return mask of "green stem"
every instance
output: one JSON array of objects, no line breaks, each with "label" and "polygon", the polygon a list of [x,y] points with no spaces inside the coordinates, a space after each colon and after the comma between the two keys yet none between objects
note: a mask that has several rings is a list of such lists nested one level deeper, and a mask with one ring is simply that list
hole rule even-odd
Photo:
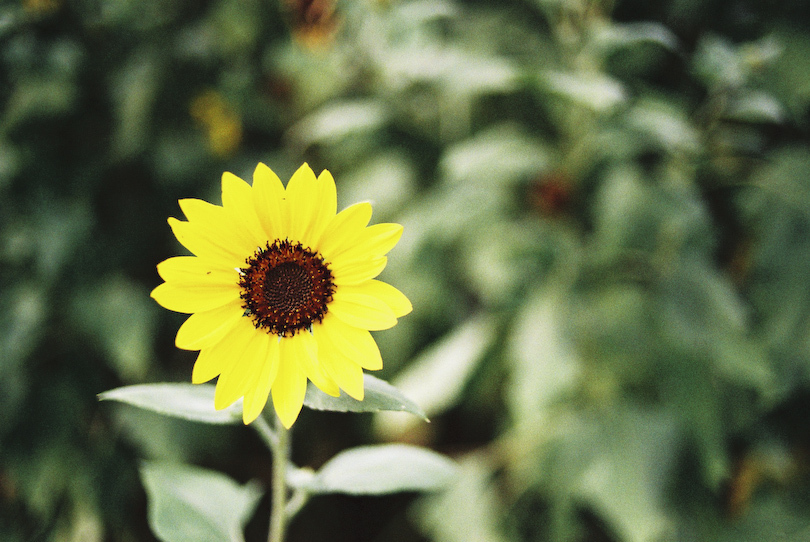
[{"label": "green stem", "polygon": [[276,428],[272,435],[276,438],[268,438],[267,440],[270,445],[273,457],[272,472],[271,505],[271,512],[268,542],[283,542],[286,525],[286,515],[287,493],[286,473],[290,455],[289,432],[274,415]]},{"label": "green stem", "polygon": [[293,518],[307,502],[310,496],[309,492],[300,488],[295,490],[286,505],[286,518]]},{"label": "green stem", "polygon": [[261,415],[253,422],[252,426],[257,432],[267,446],[271,450],[271,454],[275,452],[275,447],[279,438],[274,429],[272,428],[263,415]]}]

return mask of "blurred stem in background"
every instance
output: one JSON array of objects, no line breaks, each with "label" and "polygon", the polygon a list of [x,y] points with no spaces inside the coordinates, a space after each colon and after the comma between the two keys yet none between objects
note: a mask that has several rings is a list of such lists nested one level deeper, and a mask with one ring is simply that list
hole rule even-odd
[{"label": "blurred stem in background", "polygon": [[[271,445],[273,468],[271,492],[271,510],[268,542],[283,542],[288,517],[287,500],[288,489],[286,479],[286,474],[290,460],[290,451],[289,432],[281,423],[277,416],[273,416],[276,422],[272,438],[266,439]],[[264,417],[260,415],[261,425],[267,425]],[[268,430],[264,429],[260,431],[264,433]]]}]

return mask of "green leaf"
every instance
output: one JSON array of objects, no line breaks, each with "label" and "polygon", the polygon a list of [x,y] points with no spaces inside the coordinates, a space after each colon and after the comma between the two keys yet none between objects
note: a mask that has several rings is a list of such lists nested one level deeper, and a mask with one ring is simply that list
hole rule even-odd
[{"label": "green leaf", "polygon": [[565,321],[560,309],[562,305],[558,295],[546,288],[530,295],[520,312],[507,343],[513,370],[507,396],[507,403],[520,429],[537,435],[537,429],[550,415],[554,405],[564,393],[571,393],[581,379],[582,363],[573,346],[564,333]]},{"label": "green leaf", "polygon": [[84,288],[77,288],[71,304],[75,320],[105,352],[110,365],[124,382],[142,382],[145,378],[154,357],[152,351],[151,342],[155,320],[153,316],[157,308],[142,288],[119,274],[97,282]]},{"label": "green leaf", "polygon": [[723,37],[709,35],[699,40],[693,61],[695,74],[709,87],[713,89],[728,87],[739,88],[745,83],[749,75],[749,70],[739,49],[733,45],[730,41]]},{"label": "green leaf", "polygon": [[539,140],[526,132],[522,127],[509,123],[504,123],[482,131],[474,136],[448,147],[441,161],[442,172],[449,183],[468,187],[473,184],[486,187],[491,191],[494,184],[503,184],[509,186],[535,176],[549,167],[550,161],[550,150]]},{"label": "green leaf", "polygon": [[112,400],[125,403],[166,415],[193,421],[214,424],[235,424],[241,422],[242,406],[240,401],[223,410],[217,411],[214,407],[214,385],[206,384],[197,385],[186,383],[158,383],[128,386],[114,389],[102,393],[98,396],[100,400]]},{"label": "green leaf", "polygon": [[389,113],[380,102],[373,100],[357,100],[343,102],[328,106],[316,111],[300,121],[289,130],[291,138],[305,145],[310,145],[318,143],[333,143],[348,135],[372,131],[380,128],[388,118]]},{"label": "green leaf", "polygon": [[675,467],[676,455],[672,452],[680,445],[677,422],[668,415],[642,410],[628,409],[624,411],[616,409],[611,415],[611,419],[600,425],[601,433],[596,438],[589,463],[581,473],[575,492],[579,500],[588,504],[607,522],[618,535],[617,539],[629,542],[642,542],[673,539],[673,517],[666,505],[666,492],[670,472]]},{"label": "green leaf", "polygon": [[656,44],[670,51],[677,51],[679,44],[677,36],[665,26],[654,22],[636,22],[638,23],[610,24],[596,29],[594,33],[594,39],[597,45],[608,52],[612,52],[644,43]]},{"label": "green leaf", "polygon": [[456,463],[445,456],[424,448],[400,444],[385,444],[380,445],[357,447],[342,452],[334,457],[312,476],[291,477],[290,483],[315,494],[342,493],[356,495],[377,495],[408,491],[434,491],[442,488],[451,482],[456,473]]},{"label": "green leaf", "polygon": [[650,99],[640,99],[628,112],[626,119],[629,126],[640,133],[645,144],[655,143],[668,152],[682,152],[693,153],[698,151],[700,147],[700,134],[691,124],[685,112],[664,102]]},{"label": "green leaf", "polygon": [[241,485],[221,473],[187,465],[159,462],[145,462],[141,468],[141,476],[148,498],[148,521],[155,535],[164,542],[238,542],[244,540],[242,532],[263,492],[255,481]]},{"label": "green leaf", "polygon": [[120,159],[130,157],[144,150],[150,142],[149,135],[153,120],[150,112],[160,88],[160,63],[159,52],[151,48],[143,47],[131,54],[126,63],[112,76],[111,97],[114,103],[116,118],[116,129],[113,138],[113,147],[115,155]]},{"label": "green leaf", "polygon": [[725,112],[724,116],[729,119],[755,123],[782,123],[787,115],[785,109],[782,105],[776,98],[766,92],[749,90],[741,90],[738,95],[731,99]]},{"label": "green leaf", "polygon": [[416,192],[418,173],[411,157],[399,149],[384,150],[357,165],[352,169],[341,174],[341,185],[342,201],[352,202],[365,200],[374,202],[374,211],[375,215],[390,217],[406,203],[412,200]]},{"label": "green leaf", "polygon": [[78,95],[77,87],[69,77],[28,76],[18,83],[10,94],[5,103],[2,121],[4,131],[13,128],[33,119],[53,117],[65,114],[74,107]]},{"label": "green leaf", "polygon": [[325,394],[310,382],[308,386],[304,402],[307,407],[315,410],[345,412],[360,412],[399,411],[411,413],[427,421],[426,415],[418,405],[404,395],[396,388],[387,382],[367,374],[364,376],[365,396],[363,401],[359,401],[341,392],[341,396],[335,397]]},{"label": "green leaf", "polygon": [[[438,414],[453,406],[460,400],[465,387],[474,373],[487,350],[496,338],[497,319],[489,315],[480,315],[471,318],[438,341],[416,359],[396,378],[397,388],[404,390],[407,395],[415,399],[425,410],[427,416]],[[377,430],[392,438],[404,432],[409,426],[411,419],[403,420],[401,416],[389,415],[379,415],[375,422]]]},{"label": "green leaf", "polygon": [[620,82],[605,75],[593,74],[586,75],[578,73],[552,72],[550,71],[543,74],[542,83],[549,92],[562,96],[579,105],[588,108],[595,112],[606,113],[627,100],[627,93],[624,87]]},{"label": "green leaf", "polygon": [[[810,217],[810,172],[810,154],[804,146],[782,146],[765,157],[765,164],[752,174],[751,183],[766,192],[774,194],[778,198],[777,203],[785,203],[803,213],[806,217]],[[777,223],[777,218],[769,214],[767,220],[760,219],[772,229]],[[762,200],[768,202],[760,204],[761,207],[774,208],[774,202]],[[766,214],[760,210],[760,215]],[[785,245],[777,244],[780,248]]]}]

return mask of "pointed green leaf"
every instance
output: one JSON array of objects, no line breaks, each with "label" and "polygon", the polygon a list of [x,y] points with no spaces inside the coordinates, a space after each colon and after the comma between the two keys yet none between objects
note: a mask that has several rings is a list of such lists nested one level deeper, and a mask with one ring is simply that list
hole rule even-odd
[{"label": "pointed green leaf", "polygon": [[653,22],[638,22],[632,23],[603,25],[594,32],[594,42],[599,48],[607,52],[612,52],[646,43],[655,44],[671,51],[677,51],[679,44],[677,36],[666,26]]},{"label": "pointed green leaf", "polygon": [[312,477],[299,477],[300,486],[313,493],[342,493],[356,495],[376,495],[407,491],[434,491],[446,486],[456,474],[456,463],[445,456],[424,448],[399,444],[380,445],[357,447],[341,452],[329,461]]},{"label": "pointed green leaf", "polygon": [[580,474],[576,493],[577,501],[586,503],[603,518],[620,540],[628,542],[641,542],[673,540],[673,515],[666,505],[666,491],[675,457],[670,451],[680,444],[677,422],[669,415],[653,413],[640,409],[613,409],[611,418],[602,428],[602,432],[593,442],[591,461]]},{"label": "pointed green leaf", "polygon": [[389,115],[386,109],[378,100],[357,100],[339,103],[323,107],[303,119],[289,130],[292,138],[306,145],[335,142],[348,135],[376,130],[383,125]]},{"label": "pointed green leaf", "polygon": [[339,397],[333,397],[322,392],[310,382],[306,394],[304,402],[305,406],[315,410],[346,412],[360,412],[401,411],[411,413],[427,421],[425,414],[419,406],[404,395],[396,388],[382,379],[366,374],[364,376],[365,396],[363,401],[359,401],[347,395],[343,391]]},{"label": "pointed green leaf", "polygon": [[519,126],[509,123],[503,123],[482,131],[470,138],[459,142],[447,148],[441,162],[441,167],[447,181],[457,185],[472,186],[476,184],[485,186],[491,189],[493,185],[508,185],[518,183],[546,169],[550,162],[550,152],[546,146]]},{"label": "pointed green leaf", "polygon": [[214,410],[214,394],[215,386],[210,384],[168,383],[152,384],[134,385],[114,389],[102,393],[98,396],[100,400],[112,400],[125,403],[166,415],[193,421],[214,424],[233,424],[240,423],[242,418],[242,405],[240,401],[221,411]]},{"label": "pointed green leaf", "polygon": [[627,92],[624,87],[619,81],[605,75],[558,72],[549,72],[544,73],[542,81],[545,87],[552,93],[562,96],[579,105],[590,109],[595,112],[606,113],[627,100]]},{"label": "pointed green leaf", "polygon": [[158,462],[145,462],[141,468],[141,476],[148,498],[148,521],[155,535],[163,542],[240,542],[244,540],[243,530],[263,492],[254,481],[241,485],[221,473],[187,465]]}]

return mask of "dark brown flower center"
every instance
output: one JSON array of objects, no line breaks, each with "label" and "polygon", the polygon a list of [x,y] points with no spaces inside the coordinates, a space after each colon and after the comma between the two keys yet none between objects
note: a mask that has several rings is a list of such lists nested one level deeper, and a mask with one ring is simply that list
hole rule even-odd
[{"label": "dark brown flower center", "polygon": [[241,296],[245,313],[252,318],[255,326],[273,334],[291,337],[301,330],[307,329],[315,322],[320,322],[327,311],[327,305],[332,299],[334,288],[331,271],[318,253],[288,240],[276,240],[271,245],[268,241],[265,248],[259,248],[246,262],[248,266],[242,269],[239,284],[242,290]]}]

